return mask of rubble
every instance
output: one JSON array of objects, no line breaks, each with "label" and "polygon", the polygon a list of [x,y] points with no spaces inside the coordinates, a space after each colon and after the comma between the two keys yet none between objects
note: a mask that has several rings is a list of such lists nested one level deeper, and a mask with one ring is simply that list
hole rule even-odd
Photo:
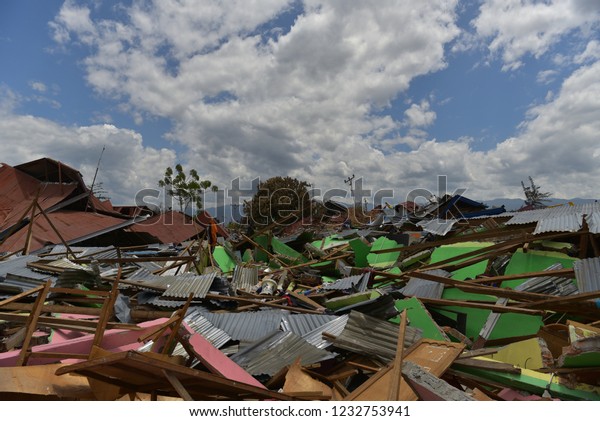
[{"label": "rubble", "polygon": [[[442,197],[424,207],[409,201],[369,214],[337,203],[319,218],[296,224],[274,224],[253,231],[229,232],[219,225],[217,242],[207,233],[215,221],[205,212],[195,219],[171,211],[158,215],[100,202],[87,191],[76,171],[48,159],[17,167],[0,166],[0,196],[7,211],[0,232],[0,384],[0,399],[120,400],[159,399],[216,400],[600,400],[600,252],[597,203],[515,212],[492,208],[462,196]],[[18,184],[24,186],[17,197],[13,192]]]}]

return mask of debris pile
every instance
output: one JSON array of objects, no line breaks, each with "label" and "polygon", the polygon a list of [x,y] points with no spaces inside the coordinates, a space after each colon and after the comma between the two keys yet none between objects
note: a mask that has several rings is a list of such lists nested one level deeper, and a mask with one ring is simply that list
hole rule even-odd
[{"label": "debris pile", "polygon": [[[74,189],[49,202],[40,193],[22,201],[3,226],[2,245],[14,244],[0,262],[0,399],[125,400],[345,400],[350,401],[473,400],[600,400],[600,206],[596,203],[513,212],[486,206],[464,197],[442,197],[425,208],[409,202],[367,213],[330,203],[318,219],[271,225],[249,231],[226,232],[221,226],[217,238],[204,228],[181,240],[140,245],[96,244],[62,236],[59,225],[50,230],[57,241],[32,248],[38,220],[52,221],[57,205],[68,200]],[[145,235],[160,236],[162,215],[151,224],[130,223]],[[17,233],[22,242],[10,241]],[[170,233],[180,232],[177,223]]]}]

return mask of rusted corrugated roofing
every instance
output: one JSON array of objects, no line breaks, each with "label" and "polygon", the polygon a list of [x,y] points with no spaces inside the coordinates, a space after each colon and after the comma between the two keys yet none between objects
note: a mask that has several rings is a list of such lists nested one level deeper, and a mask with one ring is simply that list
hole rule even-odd
[{"label": "rusted corrugated roofing", "polygon": [[583,293],[596,291],[600,291],[600,257],[593,258],[583,259],[574,262],[573,266],[575,273],[579,292]]},{"label": "rusted corrugated roofing", "polygon": [[[110,232],[131,225],[136,220],[128,220],[90,212],[60,210],[48,214],[47,216],[66,242],[72,244]],[[61,239],[43,216],[39,215],[34,218],[33,233],[31,240],[31,250],[37,250],[48,244],[58,244],[62,242]],[[24,248],[28,230],[26,226],[8,238],[4,243],[0,245],[0,251],[12,251]]]},{"label": "rusted corrugated roofing", "polygon": [[191,274],[184,274],[173,276],[167,276],[173,279],[169,286],[163,294],[163,297],[186,298],[191,294],[193,294],[194,298],[204,298],[208,292],[218,273],[213,272],[208,274],[201,275]]},{"label": "rusted corrugated roofing", "polygon": [[242,367],[252,375],[256,376],[265,375],[273,375],[284,367],[293,363],[296,359],[301,358],[301,365],[309,365],[317,362],[334,358],[335,354],[329,353],[310,344],[300,337],[292,332],[275,331],[260,341],[234,355],[231,359]]},{"label": "rusted corrugated roofing", "polygon": [[[24,216],[24,211],[33,203],[39,188],[39,193],[37,201],[41,208],[46,210],[60,202],[69,196],[76,188],[77,184],[53,183],[43,183],[25,173],[3,163],[0,167],[0,231],[4,231],[17,223],[20,218]],[[25,215],[27,218],[31,215]]]},{"label": "rusted corrugated roofing", "polygon": [[190,239],[195,238],[205,230],[200,224],[194,222],[192,218],[180,212],[174,211],[169,211],[151,217],[130,227],[129,230],[133,232],[146,233],[155,238],[157,242],[164,243],[173,243],[178,244]]}]

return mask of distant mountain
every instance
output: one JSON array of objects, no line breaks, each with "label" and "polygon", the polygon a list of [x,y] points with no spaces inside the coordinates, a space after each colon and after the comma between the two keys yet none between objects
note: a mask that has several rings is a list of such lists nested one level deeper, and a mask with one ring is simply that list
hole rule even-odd
[{"label": "distant mountain", "polygon": [[[524,205],[524,199],[497,198],[497,199],[486,200],[482,200],[482,202],[490,207],[499,207],[503,205],[507,211],[516,211]],[[571,202],[575,204],[581,204],[585,203],[594,202],[596,199],[575,198],[570,199],[550,199],[547,203],[549,206],[561,204],[565,204]]]}]

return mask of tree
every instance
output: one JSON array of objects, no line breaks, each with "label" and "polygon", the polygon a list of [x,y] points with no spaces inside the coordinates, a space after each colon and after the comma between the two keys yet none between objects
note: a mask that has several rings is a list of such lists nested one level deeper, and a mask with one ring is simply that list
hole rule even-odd
[{"label": "tree", "polygon": [[544,202],[548,202],[550,200],[548,198],[552,196],[552,193],[548,192],[541,192],[540,187],[535,184],[531,176],[529,176],[530,186],[526,186],[522,180],[521,183],[526,198],[525,203],[526,206],[530,206],[534,208],[542,208],[546,207]]},{"label": "tree", "polygon": [[109,196],[107,191],[104,188],[103,182],[98,182],[93,185],[87,186],[91,191],[94,196],[101,201],[110,200],[110,196]]},{"label": "tree", "polygon": [[307,189],[311,184],[288,176],[284,177],[278,176],[269,179],[259,184],[258,189],[250,202],[244,202],[244,211],[251,225],[268,225],[276,221],[280,221],[287,217],[286,222],[292,222],[298,219],[298,217],[292,219],[291,215],[307,209],[310,205],[309,193]]},{"label": "tree", "polygon": [[190,205],[194,205],[198,211],[202,209],[202,193],[209,188],[214,192],[218,191],[218,186],[212,185],[212,181],[206,180],[201,180],[196,170],[192,168],[187,176],[181,164],[176,164],[175,171],[169,166],[165,171],[163,179],[158,181],[159,187],[164,188],[167,194],[178,202],[180,211],[184,212]]}]

